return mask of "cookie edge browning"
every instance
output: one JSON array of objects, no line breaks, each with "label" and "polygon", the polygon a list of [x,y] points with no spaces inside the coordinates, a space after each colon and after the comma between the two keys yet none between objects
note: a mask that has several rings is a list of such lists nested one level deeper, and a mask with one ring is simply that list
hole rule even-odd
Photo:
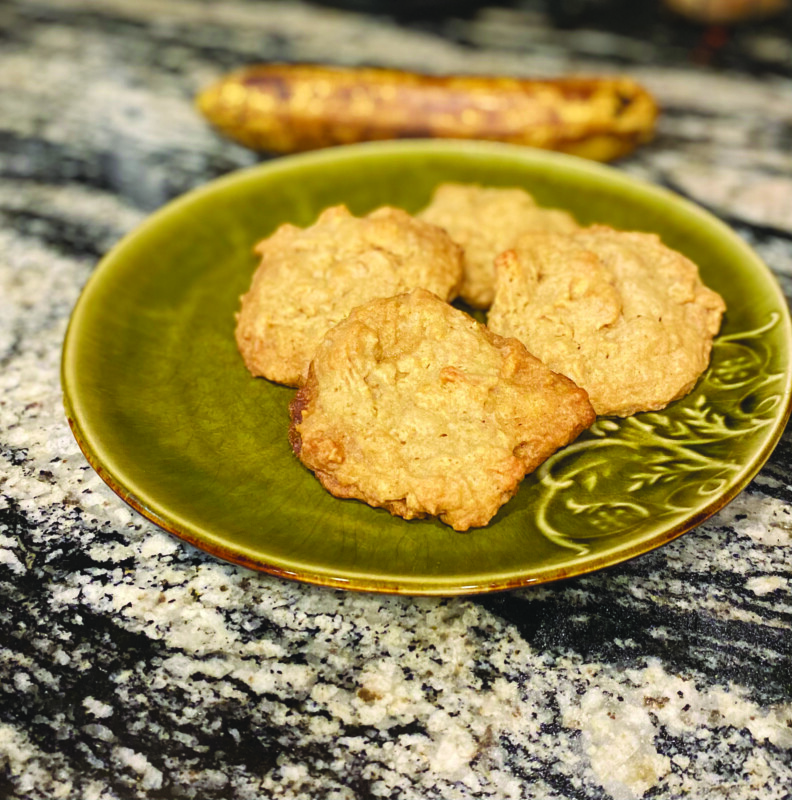
[{"label": "cookie edge browning", "polygon": [[355,484],[344,484],[337,480],[332,473],[326,470],[312,467],[305,463],[302,456],[302,438],[297,428],[301,422],[304,410],[310,406],[317,393],[318,383],[312,363],[305,383],[299,389],[289,404],[290,425],[288,431],[288,440],[293,453],[303,465],[312,472],[326,491],[336,498],[357,500],[375,508],[383,508],[393,515],[408,519],[422,519],[432,515],[427,512],[418,512],[412,509],[402,500],[373,502],[356,489]]},{"label": "cookie edge browning", "polygon": [[[468,317],[490,344],[503,354],[504,363],[510,357],[521,361],[513,373],[534,367],[542,368],[557,384],[565,385],[571,390],[566,399],[571,424],[567,428],[567,434],[554,443],[548,451],[536,454],[532,459],[527,458],[531,448],[522,446],[529,442],[522,442],[514,447],[513,454],[523,467],[512,486],[501,491],[500,501],[491,512],[479,512],[477,516],[471,511],[467,512],[464,521],[459,521],[460,514],[453,509],[436,514],[411,508],[404,499],[373,501],[355,484],[344,484],[338,481],[330,471],[310,466],[303,458],[302,438],[298,428],[302,421],[304,411],[311,406],[317,396],[318,382],[313,362],[310,367],[307,380],[289,404],[290,424],[287,437],[292,451],[305,467],[314,473],[321,484],[331,495],[343,499],[356,499],[373,507],[386,509],[393,515],[408,520],[435,516],[458,532],[485,527],[506,503],[517,493],[524,478],[560,449],[572,442],[596,420],[596,414],[584,390],[567,377],[548,368],[534,356],[516,338],[500,336],[462,311],[454,310]],[[418,289],[400,296],[403,297],[426,291]],[[370,302],[384,302],[396,298],[382,298]],[[430,293],[424,292],[439,301],[444,302]],[[572,406],[578,407],[576,412],[571,410]]]}]

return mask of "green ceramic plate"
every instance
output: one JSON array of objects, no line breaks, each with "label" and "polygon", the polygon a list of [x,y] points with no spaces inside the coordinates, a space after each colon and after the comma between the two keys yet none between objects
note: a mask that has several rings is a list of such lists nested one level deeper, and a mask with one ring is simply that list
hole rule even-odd
[{"label": "green ceramic plate", "polygon": [[[732,499],[760,469],[781,434],[790,409],[790,321],[785,300],[767,268],[735,234],[709,214],[662,189],[636,181],[611,168],[567,156],[498,144],[417,141],[351,146],[278,160],[227,176],[169,204],[118,245],[98,266],[74,310],[64,347],[63,383],[68,420],[91,465],[127,503],[170,532],[221,558],[279,575],[334,587],[415,594],[459,594],[506,589],[586,573],[649,551],[694,527]],[[256,265],[250,247],[284,221],[306,226],[325,206],[345,202],[357,214],[389,202],[414,212],[427,202],[435,184],[447,180],[526,186],[543,204],[568,208],[582,223],[605,222],[621,228],[652,231],[699,263],[704,280],[724,296],[729,310],[708,371],[692,394],[663,411],[620,420],[604,419],[531,476],[487,528],[460,534],[434,520],[408,522],[355,501],[332,498],[291,454],[286,435],[292,390],[249,377],[234,346],[234,313]]]}]

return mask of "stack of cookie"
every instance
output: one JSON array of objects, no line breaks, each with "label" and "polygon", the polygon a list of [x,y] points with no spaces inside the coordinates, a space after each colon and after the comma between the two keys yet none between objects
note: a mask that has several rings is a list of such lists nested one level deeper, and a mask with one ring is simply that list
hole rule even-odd
[{"label": "stack of cookie", "polygon": [[[237,316],[236,341],[251,374],[300,389],[292,402],[289,438],[294,452],[333,495],[361,500],[407,519],[433,515],[460,531],[486,525],[517,490],[524,476],[591,425],[597,414],[626,415],[663,406],[688,392],[705,369],[724,308],[723,300],[701,283],[696,266],[649,234],[620,232],[601,226],[581,229],[566,211],[540,208],[524,190],[449,184],[439,187],[430,205],[416,217],[387,206],[358,219],[342,206],[327,209],[308,229],[285,224],[255,249],[262,259]],[[450,304],[456,297],[476,309],[490,309],[487,327]]]}]

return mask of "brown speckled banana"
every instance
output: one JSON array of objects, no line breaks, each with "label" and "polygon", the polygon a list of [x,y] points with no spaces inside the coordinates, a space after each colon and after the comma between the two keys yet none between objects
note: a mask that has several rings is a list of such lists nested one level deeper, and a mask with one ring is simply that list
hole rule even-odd
[{"label": "brown speckled banana", "polygon": [[652,95],[630,78],[573,77],[537,80],[502,77],[452,76],[439,77],[385,69],[268,64],[251,66],[230,74],[200,93],[196,103],[203,114],[222,132],[244,145],[260,151],[288,153],[369,140],[424,137],[495,140],[561,151],[606,162],[626,154],[651,138],[658,109]]}]

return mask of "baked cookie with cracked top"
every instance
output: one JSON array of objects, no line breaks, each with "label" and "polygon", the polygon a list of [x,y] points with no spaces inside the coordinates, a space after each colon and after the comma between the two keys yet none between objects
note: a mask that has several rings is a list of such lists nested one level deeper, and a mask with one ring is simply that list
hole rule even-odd
[{"label": "baked cookie with cracked top", "polygon": [[580,228],[573,216],[564,210],[541,207],[527,191],[514,187],[486,187],[475,184],[444,183],[438,186],[429,205],[419,213],[418,217],[443,228],[464,250],[464,268],[460,297],[474,308],[487,309],[494,299],[495,272],[494,261],[497,256],[514,245],[520,235],[532,232],[569,232]]},{"label": "baked cookie with cracked top", "polygon": [[303,229],[287,223],[256,246],[255,251],[261,258],[249,290],[241,299],[241,308],[237,315],[236,342],[251,374],[292,386],[302,385],[315,350],[327,330],[346,317],[353,308],[374,298],[391,296],[418,287],[424,288],[449,301],[456,296],[461,277],[461,250],[441,228],[414,218],[401,209],[382,207],[363,217],[354,217],[345,206],[336,206],[325,210],[313,225]]},{"label": "baked cookie with cracked top", "polygon": [[618,231],[606,226],[594,226],[570,235],[528,235],[497,259],[497,292],[486,324],[499,335],[516,337],[549,367],[565,375],[586,390],[598,415],[628,416],[641,411],[658,410],[689,393],[708,365],[714,336],[718,332],[726,305],[721,297],[702,283],[697,266],[682,254],[665,246],[656,234]]},{"label": "baked cookie with cracked top", "polygon": [[333,496],[355,498],[407,519],[433,515],[459,531],[485,525],[516,492],[523,477],[591,424],[596,417],[584,391],[542,364],[516,340],[501,337],[424,289],[363,304],[327,333],[312,362],[307,380],[290,405],[290,442],[295,453]]}]

